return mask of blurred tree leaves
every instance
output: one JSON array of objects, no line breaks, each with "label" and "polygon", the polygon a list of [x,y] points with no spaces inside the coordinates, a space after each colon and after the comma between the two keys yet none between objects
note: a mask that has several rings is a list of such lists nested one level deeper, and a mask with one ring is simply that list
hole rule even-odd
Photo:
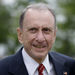
[{"label": "blurred tree leaves", "polygon": [[[57,51],[70,56],[75,56],[75,1],[74,0],[57,0],[58,1],[58,5],[60,8],[58,12],[58,14],[60,14],[63,15],[65,17],[65,21],[63,23],[58,22],[58,28],[59,29],[57,34],[58,36],[57,36],[57,42],[60,42],[59,44],[55,46],[55,48]],[[58,46],[59,46],[59,44],[61,44],[61,47],[59,48]],[[61,38],[60,36],[62,36]],[[61,11],[59,12],[59,11]],[[61,10],[62,10],[62,11]],[[59,36],[60,35],[60,36]],[[61,41],[61,42],[60,41]]]},{"label": "blurred tree leaves", "polygon": [[8,38],[7,37],[9,33],[10,28],[11,30],[10,25],[10,21],[11,17],[9,11],[8,12],[5,6],[3,6],[0,2],[0,43],[6,43],[6,42]]},{"label": "blurred tree leaves", "polygon": [[[12,5],[11,6],[5,5],[2,4],[1,0],[0,1],[0,44],[5,44],[7,48],[6,50],[6,54],[9,54],[7,55],[15,53],[16,50],[20,45],[17,38],[17,34],[16,29],[19,25],[19,18],[22,11],[28,4],[32,3],[43,2],[47,3],[47,0],[15,0],[15,3]],[[55,13],[57,11],[57,15],[59,15],[59,14],[64,16],[65,17],[65,21],[61,22],[57,22],[57,24],[58,28],[56,41],[53,49],[54,49],[59,52],[70,56],[75,56],[75,49],[74,51],[75,47],[75,37],[74,39],[75,35],[75,24],[74,26],[75,22],[75,13],[74,8],[75,10],[74,6],[75,8],[75,1],[73,0],[57,0],[57,3],[58,7],[56,7],[56,9]],[[57,10],[58,8],[60,9],[58,10]]]},{"label": "blurred tree leaves", "polygon": [[[18,41],[16,29],[19,25],[19,18],[21,13],[25,7],[29,4],[33,2],[33,3],[40,2],[40,0],[15,0],[15,3],[14,4],[10,6],[8,5],[4,5],[2,2],[2,0],[0,0],[0,44],[3,44],[7,46],[5,47],[7,47],[5,51],[6,51],[6,54],[4,55],[9,55],[15,53],[16,50],[20,45]],[[41,0],[41,2],[47,2],[45,0]]]}]

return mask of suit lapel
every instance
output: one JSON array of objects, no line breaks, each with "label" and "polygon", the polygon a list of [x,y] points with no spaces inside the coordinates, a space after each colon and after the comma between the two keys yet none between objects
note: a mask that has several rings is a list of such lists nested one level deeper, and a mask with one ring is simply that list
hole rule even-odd
[{"label": "suit lapel", "polygon": [[12,65],[10,63],[10,68],[9,73],[15,75],[28,75],[28,73],[25,65],[23,61],[22,54],[22,47],[21,50],[17,53],[16,54],[14,57],[15,58]]},{"label": "suit lapel", "polygon": [[57,75],[63,75],[63,65],[62,65],[57,61],[53,59],[53,63],[56,74]]},{"label": "suit lapel", "polygon": [[[9,70],[9,74],[12,75],[28,75],[28,73],[25,65],[23,61],[22,52],[22,47],[19,52],[17,52],[13,57],[13,61],[11,65],[10,63]],[[52,52],[49,53],[49,59],[51,63],[52,61],[56,75],[65,75],[64,72],[70,73],[69,72],[69,70],[65,63],[65,60],[60,61],[61,57],[56,55],[56,53]],[[67,75],[68,75],[68,74],[67,73]]]},{"label": "suit lapel", "polygon": [[[56,75],[65,75],[64,72],[68,72],[64,70],[66,69],[64,65],[64,61],[59,61],[60,56],[58,57],[54,57],[56,56],[52,53],[50,53],[49,56],[50,63],[51,61],[53,64]],[[57,59],[56,60],[56,58],[57,58]]]}]

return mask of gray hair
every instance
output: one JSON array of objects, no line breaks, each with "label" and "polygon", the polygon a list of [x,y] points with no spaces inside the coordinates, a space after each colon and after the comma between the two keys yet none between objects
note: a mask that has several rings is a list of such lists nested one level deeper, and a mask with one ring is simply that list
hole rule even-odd
[{"label": "gray hair", "polygon": [[39,3],[35,4],[32,4],[27,6],[22,13],[20,17],[20,21],[19,22],[21,30],[23,28],[23,24],[24,16],[26,13],[28,9],[32,9],[43,10],[47,10],[51,12],[54,17],[55,21],[55,26],[54,27],[56,30],[56,17],[53,11],[47,4],[43,3]]}]

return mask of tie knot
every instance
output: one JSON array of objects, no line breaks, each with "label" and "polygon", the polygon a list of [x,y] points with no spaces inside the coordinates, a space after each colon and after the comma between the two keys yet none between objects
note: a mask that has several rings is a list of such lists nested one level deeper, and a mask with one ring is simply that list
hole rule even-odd
[{"label": "tie knot", "polygon": [[45,68],[43,64],[40,64],[38,68],[39,75],[41,75],[41,74]]}]

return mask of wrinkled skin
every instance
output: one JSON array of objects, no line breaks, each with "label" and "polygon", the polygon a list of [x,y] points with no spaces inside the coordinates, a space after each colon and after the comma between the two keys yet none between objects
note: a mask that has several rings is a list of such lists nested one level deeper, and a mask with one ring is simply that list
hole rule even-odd
[{"label": "wrinkled skin", "polygon": [[23,29],[18,28],[18,30],[17,28],[19,42],[24,45],[24,48],[27,53],[36,61],[39,63],[41,63],[45,58],[49,51],[49,49],[50,51],[55,40],[56,34],[56,30],[54,29],[54,25],[55,23],[54,16],[51,14],[52,13],[47,10],[39,10],[41,11],[34,9],[29,9],[24,16],[23,25]]}]

